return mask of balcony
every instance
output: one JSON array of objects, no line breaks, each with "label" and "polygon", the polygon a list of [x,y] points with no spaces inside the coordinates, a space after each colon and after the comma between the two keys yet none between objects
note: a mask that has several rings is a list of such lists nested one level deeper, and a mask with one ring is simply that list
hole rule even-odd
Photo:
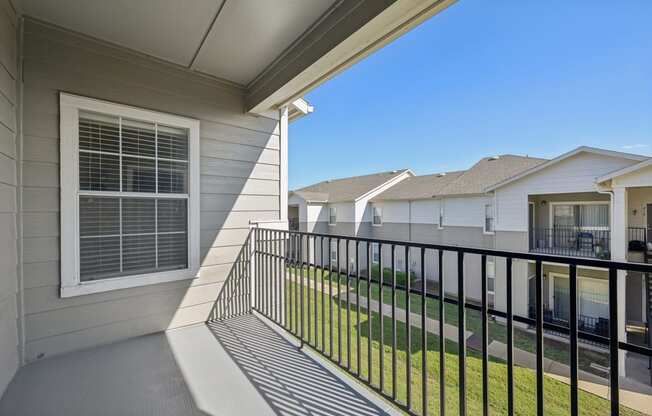
[{"label": "balcony", "polygon": [[601,229],[578,227],[553,227],[551,228],[532,228],[530,232],[529,243],[531,252],[564,256],[604,259],[610,259],[610,247],[611,233],[609,229]]},{"label": "balcony", "polygon": [[[544,308],[543,262],[569,266],[571,282],[577,280],[568,258],[513,252],[254,228],[251,232],[205,324],[151,335],[36,362],[21,370],[0,403],[0,415],[65,414],[247,415],[290,414],[383,415],[402,411],[411,415],[440,414],[543,414],[545,400],[546,413],[555,414],[612,414],[647,415],[652,387],[618,375],[627,363],[618,357],[625,351],[652,358],[652,349],[617,338],[618,318],[593,324],[580,315],[577,303],[569,302],[568,319],[564,324],[550,320]],[[506,287],[496,286],[496,293],[506,296],[506,310],[489,306],[487,266],[465,277],[464,261],[489,257],[507,266]],[[514,311],[518,278],[515,262],[531,261],[537,266],[536,302],[530,313]],[[616,280],[618,269],[652,273],[652,265],[623,263],[595,259],[575,258],[572,265],[608,269],[612,277],[608,300],[614,315],[619,298]],[[411,278],[396,265],[403,254],[402,264],[415,264],[421,277],[435,258],[440,277],[446,261],[457,263],[455,284],[449,287]],[[609,352],[606,358],[607,375],[600,376],[590,373],[580,355],[579,342],[589,340]],[[569,340],[554,354],[548,338],[544,347],[544,331],[555,331]],[[482,296],[478,302],[466,298],[471,285],[480,285]],[[570,283],[568,299],[578,299],[578,287]],[[373,267],[372,246],[378,244],[378,268]],[[333,250],[337,250],[337,261],[330,261]],[[563,364],[556,355],[564,353]]]}]

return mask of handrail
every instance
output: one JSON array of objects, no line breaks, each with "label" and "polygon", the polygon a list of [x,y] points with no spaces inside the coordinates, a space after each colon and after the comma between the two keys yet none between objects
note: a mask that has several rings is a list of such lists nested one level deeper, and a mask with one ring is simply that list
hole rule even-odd
[{"label": "handrail", "polygon": [[[466,332],[465,310],[480,312],[482,322],[483,374],[483,412],[488,414],[488,317],[493,316],[506,319],[508,352],[507,357],[508,381],[507,404],[509,414],[514,410],[513,370],[514,366],[514,321],[536,328],[537,415],[543,414],[543,329],[566,333],[570,340],[571,387],[570,414],[578,415],[578,340],[582,339],[606,345],[610,352],[610,394],[612,414],[619,414],[619,368],[625,364],[619,361],[619,351],[628,351],[652,357],[652,348],[618,340],[618,270],[652,272],[652,264],[631,263],[597,259],[459,246],[283,230],[253,229],[254,291],[253,308],[323,355],[405,411],[411,414],[426,414],[430,398],[426,382],[428,363],[427,354],[422,354],[421,371],[422,383],[421,404],[412,402],[411,381],[413,363],[409,362],[411,354],[407,353],[407,374],[396,374],[397,291],[406,295],[405,314],[406,345],[410,346],[410,327],[420,335],[422,352],[429,347],[425,340],[432,335],[427,329],[427,300],[439,300],[440,331],[443,331],[444,304],[457,305],[458,339],[464,339]],[[568,265],[570,280],[569,299],[578,299],[577,267],[598,267],[609,271],[609,337],[588,332],[578,327],[579,311],[577,301],[570,303],[569,326],[544,321],[543,298],[543,263]],[[468,284],[464,265],[465,255],[479,255],[483,267],[478,277],[485,290],[487,281],[486,261],[488,256],[504,258],[507,266],[507,311],[489,306],[485,292],[479,304],[464,297]],[[405,265],[413,265],[422,277],[431,264],[424,260],[427,254],[437,259],[441,277],[443,263],[452,260],[443,253],[457,255],[457,291],[459,299],[429,289],[423,277],[417,287],[411,286],[412,276],[397,269],[397,258],[405,256]],[[535,283],[536,301],[533,317],[518,315],[512,309],[513,291],[513,260],[533,261],[536,267]],[[367,304],[360,308],[361,283],[366,284],[366,303],[372,299],[372,286],[379,293],[391,294],[391,317],[373,310],[365,312]],[[360,345],[360,332],[386,346],[385,336],[391,336],[391,393],[387,388],[384,368],[384,347],[372,354],[371,341],[367,342],[367,352]],[[459,413],[466,413],[465,374],[466,359],[465,342],[459,342]],[[420,329],[410,319],[410,298],[421,300]],[[398,377],[406,383],[407,397],[402,401],[397,396],[395,381]],[[378,250],[379,265],[391,264],[389,268],[379,267],[377,274],[373,272],[372,250]],[[357,318],[355,323],[357,342],[352,340],[351,317]],[[391,319],[391,333],[385,334],[383,321]],[[444,384],[440,384],[439,399],[445,402]],[[340,335],[335,346],[333,332],[335,327]],[[361,366],[360,357],[366,355],[367,368]],[[355,311],[351,310],[353,288],[355,295]],[[402,273],[404,282],[397,282],[398,273]],[[372,320],[380,320],[379,327],[372,326]],[[351,356],[352,349],[356,352],[357,362]],[[366,323],[362,322],[361,313],[366,314]],[[345,297],[340,289],[346,287]]]}]

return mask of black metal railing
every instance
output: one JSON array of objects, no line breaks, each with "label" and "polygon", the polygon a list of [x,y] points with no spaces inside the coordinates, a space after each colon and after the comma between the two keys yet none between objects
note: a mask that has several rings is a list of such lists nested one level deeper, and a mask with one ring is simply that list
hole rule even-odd
[{"label": "black metal railing", "polygon": [[[652,229],[645,227],[628,227],[628,240],[630,243],[630,249],[634,248],[642,251],[645,249],[648,242],[652,241]],[[633,248],[631,242],[639,242],[638,244],[634,244]]]},{"label": "black metal railing", "polygon": [[[610,351],[610,401],[611,415],[618,415],[620,406],[619,369],[624,363],[619,361],[619,352],[623,350],[652,357],[652,349],[618,340],[618,275],[620,270],[652,272],[652,265],[615,262],[603,260],[374,239],[265,229],[253,229],[253,309],[298,338],[302,345],[308,345],[406,412],[415,415],[447,412],[446,376],[457,370],[456,414],[467,415],[467,383],[480,383],[482,392],[481,403],[471,403],[485,415],[489,414],[489,316],[502,318],[505,323],[507,350],[506,360],[507,380],[505,405],[508,414],[513,414],[515,409],[514,366],[514,322],[536,327],[536,403],[531,414],[544,415],[544,371],[543,338],[544,330],[554,330],[569,337],[570,391],[567,413],[578,415],[578,340],[585,339],[604,345]],[[608,270],[609,282],[609,313],[608,336],[587,332],[581,324],[577,301],[569,302],[568,325],[559,325],[545,320],[544,308],[543,263],[567,266],[569,278],[569,299],[578,300],[577,266]],[[513,285],[513,264],[524,261],[535,264],[536,298],[533,317],[515,314],[513,308]],[[467,354],[466,336],[468,311],[480,318],[482,377],[477,380],[466,378]],[[506,292],[506,310],[489,308],[487,296],[487,255],[505,265],[505,286],[495,288]],[[417,284],[397,267],[397,258],[404,264],[416,264],[420,277],[435,273],[442,277],[444,268],[452,261],[457,275],[456,287],[445,287],[443,278],[437,290],[428,288],[424,277]],[[449,368],[446,339],[453,336],[443,322],[452,318],[457,320],[457,368]],[[379,244],[380,265],[388,265],[388,272],[372,273],[372,244]],[[480,302],[471,302],[466,296],[469,284],[481,286]],[[481,261],[480,273],[466,277],[465,261]],[[432,330],[431,313],[436,313],[438,333],[449,335],[438,337]],[[330,262],[332,242],[336,242],[338,263]],[[387,304],[384,308],[374,308],[373,294]],[[434,381],[427,376],[434,368],[439,372],[430,376],[440,384],[431,392]],[[413,354],[420,352],[420,363],[412,363]],[[456,298],[441,295],[447,292],[456,292]],[[456,308],[449,317],[446,306]],[[397,358],[401,359],[400,373]]]},{"label": "black metal railing", "polygon": [[252,289],[251,266],[251,257],[252,253],[251,240],[252,237],[251,232],[243,244],[225,280],[222,288],[211,310],[207,321],[212,321],[230,318],[251,313],[252,307]]},{"label": "black metal railing", "polygon": [[567,256],[585,257],[603,259],[610,259],[610,244],[611,236],[610,230],[596,229],[591,229],[580,227],[553,227],[551,228],[532,228],[530,234],[530,251],[540,253]]},{"label": "black metal railing", "polygon": [[[609,319],[607,318],[583,315],[584,314],[578,314],[578,329],[579,331],[607,338],[609,335]],[[544,319],[544,323],[550,323],[558,326],[569,328],[569,321],[556,315],[552,309],[544,309],[543,313]],[[530,306],[528,316],[532,319],[536,319],[536,307]],[[561,332],[545,330],[545,332],[561,336],[567,338],[568,331]],[[580,341],[599,346],[604,346],[604,344],[598,341],[598,343],[585,339]]]}]

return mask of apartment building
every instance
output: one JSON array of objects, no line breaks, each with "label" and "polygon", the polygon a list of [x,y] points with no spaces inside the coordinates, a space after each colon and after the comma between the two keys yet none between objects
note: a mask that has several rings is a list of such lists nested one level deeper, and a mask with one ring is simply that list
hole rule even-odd
[{"label": "apartment building", "polygon": [[[467,170],[420,176],[409,176],[368,199],[366,208],[359,207],[361,223],[338,229],[333,218],[325,215],[312,217],[311,230],[322,233],[367,236],[381,240],[407,241],[541,253],[550,255],[647,262],[649,257],[652,225],[652,160],[645,156],[588,147],[580,147],[551,160],[511,155],[484,158]],[[603,268],[578,268],[579,324],[582,330],[602,335],[608,333],[608,272]],[[624,340],[627,326],[646,327],[650,312],[650,278],[646,275],[632,272],[621,276],[620,329]],[[545,320],[562,324],[568,321],[569,268],[543,263]],[[526,261],[513,261],[513,311],[524,316],[533,316],[535,263]],[[490,299],[500,311],[506,308],[505,260],[496,261],[489,255],[487,265]],[[466,255],[464,262],[468,300],[478,300],[481,295],[479,279],[481,269],[480,256]],[[456,296],[457,263],[453,252],[444,254],[442,267],[446,294]],[[405,255],[401,250],[395,256],[399,271],[409,269],[414,276],[421,278],[420,252],[413,250],[406,264]],[[424,275],[436,285],[439,280],[438,255],[425,252]],[[372,262],[389,268],[392,248],[388,244],[380,250],[375,242],[371,247]],[[333,205],[324,200],[319,206],[328,211]],[[307,187],[297,192],[310,192],[314,187]],[[308,209],[298,203],[296,209],[300,211]],[[334,188],[329,196],[337,201]],[[354,184],[357,178],[343,180]]]}]

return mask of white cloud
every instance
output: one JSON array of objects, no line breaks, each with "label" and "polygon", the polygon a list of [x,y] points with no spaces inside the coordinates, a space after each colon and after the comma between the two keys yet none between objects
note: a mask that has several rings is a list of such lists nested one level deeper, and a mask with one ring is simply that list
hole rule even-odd
[{"label": "white cloud", "polygon": [[625,145],[621,147],[624,149],[630,150],[633,149],[638,149],[647,148],[650,146],[647,144],[633,144],[629,145]]}]

